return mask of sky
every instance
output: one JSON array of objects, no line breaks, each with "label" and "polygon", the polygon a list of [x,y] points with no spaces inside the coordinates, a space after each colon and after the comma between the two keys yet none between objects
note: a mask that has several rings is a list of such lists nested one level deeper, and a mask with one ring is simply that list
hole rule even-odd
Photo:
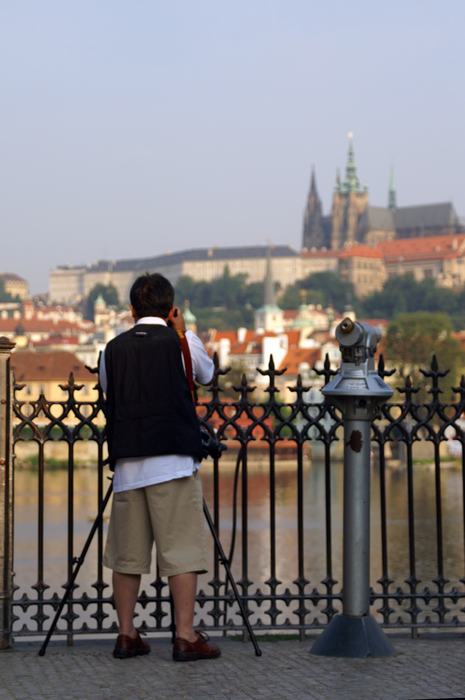
[{"label": "sky", "polygon": [[390,168],[394,168],[399,206],[453,200],[458,214],[465,217],[465,96],[464,57],[465,1],[459,0],[324,1],[290,0],[53,0],[0,0],[0,200],[1,272],[14,272],[28,279],[33,293],[47,291],[49,271],[58,265],[149,256],[195,247],[276,243],[300,248],[303,211],[313,164],[325,213],[329,211],[336,170],[345,167],[348,130],[353,132],[359,179],[368,186],[371,205],[386,206]]}]

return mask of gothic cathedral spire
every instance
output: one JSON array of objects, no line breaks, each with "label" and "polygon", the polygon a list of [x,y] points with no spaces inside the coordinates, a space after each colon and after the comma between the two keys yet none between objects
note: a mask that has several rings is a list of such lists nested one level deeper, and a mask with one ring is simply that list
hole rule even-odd
[{"label": "gothic cathedral spire", "polygon": [[304,215],[303,230],[302,247],[307,249],[324,247],[324,236],[322,216],[322,207],[321,200],[317,191],[315,171],[314,167],[312,168],[309,194],[308,195]]},{"label": "gothic cathedral spire", "polygon": [[360,184],[357,174],[357,170],[355,162],[355,158],[353,140],[353,133],[349,131],[348,135],[349,143],[346,170],[346,177],[343,184],[343,189],[345,193],[353,192],[357,192],[361,191]]},{"label": "gothic cathedral spire", "polygon": [[395,183],[394,178],[394,171],[391,167],[389,183],[388,198],[388,208],[392,210],[396,209],[397,205],[397,200]]}]

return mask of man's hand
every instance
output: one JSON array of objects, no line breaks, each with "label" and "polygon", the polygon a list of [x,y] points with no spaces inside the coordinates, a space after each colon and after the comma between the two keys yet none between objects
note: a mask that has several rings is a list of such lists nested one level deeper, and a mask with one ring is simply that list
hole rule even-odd
[{"label": "man's hand", "polygon": [[178,307],[173,307],[169,313],[167,321],[170,326],[174,328],[178,335],[182,337],[185,333],[186,329],[183,315],[181,311]]}]

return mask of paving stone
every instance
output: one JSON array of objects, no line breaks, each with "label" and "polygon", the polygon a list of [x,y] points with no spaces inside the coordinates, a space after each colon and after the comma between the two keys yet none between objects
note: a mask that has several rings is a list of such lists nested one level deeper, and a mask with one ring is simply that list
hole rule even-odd
[{"label": "paving stone", "polygon": [[175,664],[170,657],[169,641],[151,640],[152,653],[147,656],[126,660],[114,660],[111,655],[113,642],[109,640],[78,641],[72,648],[58,641],[51,644],[44,659],[37,656],[39,644],[18,642],[12,650],[0,652],[0,700],[118,700],[155,698],[159,700],[244,700],[264,698],[279,700],[437,700],[465,697],[465,636],[459,635],[424,639],[393,638],[396,653],[393,657],[380,659],[338,659],[312,656],[309,652],[310,642],[287,641],[261,642],[263,656],[257,659],[250,644],[226,640],[221,642],[223,656],[218,660]]}]

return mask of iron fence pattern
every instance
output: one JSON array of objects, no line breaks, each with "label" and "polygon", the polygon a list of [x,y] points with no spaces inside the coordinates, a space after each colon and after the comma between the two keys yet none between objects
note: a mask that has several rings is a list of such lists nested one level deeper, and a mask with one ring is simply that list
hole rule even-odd
[{"label": "iron fence pattern", "polygon": [[[210,506],[215,527],[220,536],[227,536],[227,547],[248,614],[255,628],[266,630],[297,630],[302,637],[308,631],[323,627],[341,608],[340,562],[335,552],[342,533],[335,530],[334,475],[341,458],[342,420],[337,408],[324,405],[302,378],[287,383],[285,374],[275,368],[271,358],[268,369],[259,371],[264,383],[260,392],[243,376],[238,386],[228,388],[228,371],[216,367],[214,382],[205,390],[198,406],[199,419],[229,445],[229,472],[227,528],[223,512],[225,469],[220,459],[207,466],[211,480]],[[373,544],[379,555],[379,575],[372,582],[371,599],[372,611],[386,628],[400,627],[415,632],[422,628],[464,627],[465,458],[464,435],[460,422],[465,406],[465,378],[446,403],[439,384],[447,373],[440,370],[434,357],[429,369],[422,370],[422,384],[415,387],[410,378],[389,379],[397,389],[396,399],[382,406],[372,425],[373,469],[378,494],[371,518],[379,524]],[[47,443],[60,441],[67,448],[66,522],[62,523],[62,536],[66,541],[68,579],[78,552],[75,534],[75,448],[81,441],[90,441],[96,450],[94,501],[96,513],[106,490],[104,396],[97,384],[98,401],[86,401],[72,375],[62,387],[66,398],[51,402],[42,394],[35,400],[20,398],[23,385],[16,385],[14,404],[14,447],[31,440],[37,448],[37,522],[34,549],[36,570],[35,581],[18,581],[13,604],[15,635],[45,635],[66,583],[50,585],[45,562],[46,473],[49,467],[45,451]],[[74,635],[115,631],[115,613],[103,564],[104,528],[102,524],[97,530],[94,582],[83,592],[78,580],[58,630],[71,641]],[[198,594],[197,623],[208,630],[239,631],[243,627],[220,564],[214,555],[212,542],[212,570]],[[429,545],[434,551],[434,570],[427,580],[419,576],[418,532],[422,525],[417,515],[418,499],[415,493],[416,469],[415,450],[419,443],[430,444],[432,478],[434,536]],[[453,536],[460,551],[454,566],[454,575],[448,578],[448,560],[444,550],[445,525],[443,483],[445,469],[450,467],[450,458],[445,463],[444,450],[452,432],[460,448],[453,468],[460,473],[461,507],[452,520]],[[308,507],[306,503],[306,475],[313,466],[308,457],[309,448],[318,453],[322,479],[321,521],[316,526],[321,535],[324,575],[315,579],[311,553],[306,546]],[[392,573],[391,557],[397,546],[393,539],[386,483],[396,453],[396,470],[403,471],[406,530],[405,555],[406,567],[401,576]],[[140,593],[140,627],[148,631],[170,633],[168,583],[156,576]],[[293,520],[288,526],[293,533],[285,548],[293,549],[293,567],[283,579],[277,540],[281,529],[278,479],[285,447],[287,478],[294,482]],[[266,515],[251,525],[249,495],[252,456],[261,448],[267,496]],[[249,553],[251,530],[261,528],[266,575],[256,579],[256,566]],[[312,370],[315,385],[320,388],[335,374],[327,359],[322,370]],[[395,372],[386,370],[381,357],[377,371],[384,378]]]}]

